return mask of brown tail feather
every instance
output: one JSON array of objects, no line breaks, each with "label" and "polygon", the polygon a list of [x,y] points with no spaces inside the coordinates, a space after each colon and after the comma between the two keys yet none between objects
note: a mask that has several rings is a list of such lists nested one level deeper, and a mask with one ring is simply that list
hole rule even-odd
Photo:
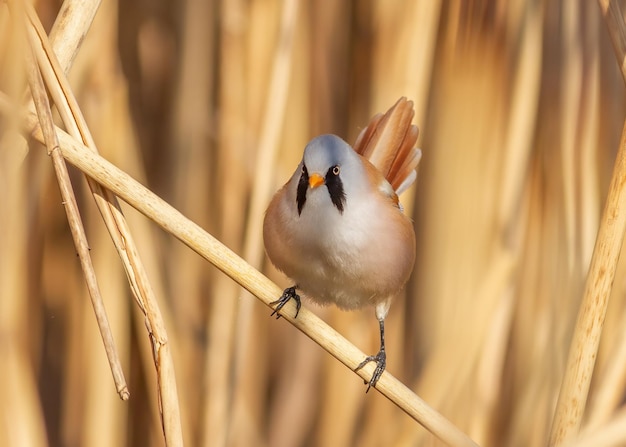
[{"label": "brown tail feather", "polygon": [[367,126],[361,131],[356,140],[353,147],[355,151],[366,158],[367,158],[364,153],[368,147],[376,129],[383,117],[383,113],[378,113],[371,118]]},{"label": "brown tail feather", "polygon": [[384,115],[378,114],[373,117],[367,127],[362,130],[354,145],[354,150],[370,161],[385,177],[396,191],[401,185],[408,188],[403,183],[417,166],[422,153],[415,146],[419,132],[417,126],[410,124],[414,116],[413,103],[402,96]]}]

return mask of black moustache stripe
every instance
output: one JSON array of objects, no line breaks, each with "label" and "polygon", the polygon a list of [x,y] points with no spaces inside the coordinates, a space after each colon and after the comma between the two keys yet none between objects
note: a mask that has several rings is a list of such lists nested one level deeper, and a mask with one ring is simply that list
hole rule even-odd
[{"label": "black moustache stripe", "polygon": [[340,213],[343,213],[345,204],[346,198],[342,182],[339,176],[339,171],[338,166],[334,166],[329,169],[325,177],[325,182],[328,189],[331,200],[334,205]]},{"label": "black moustache stripe", "polygon": [[309,177],[308,172],[305,166],[303,164],[302,170],[301,177],[300,177],[297,189],[297,197],[296,197],[298,213],[300,215],[302,211],[304,205],[306,201],[306,194],[308,187]]}]

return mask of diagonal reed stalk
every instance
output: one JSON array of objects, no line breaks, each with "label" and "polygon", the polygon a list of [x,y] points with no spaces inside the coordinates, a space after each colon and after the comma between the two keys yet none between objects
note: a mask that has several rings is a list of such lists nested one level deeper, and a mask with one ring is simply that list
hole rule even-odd
[{"label": "diagonal reed stalk", "polygon": [[[209,234],[181,214],[149,190],[107,161],[61,130],[57,129],[62,155],[72,164],[111,191],[180,240],[245,288],[268,306],[282,292],[276,285]],[[439,413],[430,407],[401,382],[388,373],[384,373],[377,385],[378,391],[436,436],[451,446],[477,446],[473,441]],[[365,354],[358,349],[311,312],[305,309],[301,310],[296,320],[293,316],[295,310],[292,304],[285,308],[283,317],[346,366],[352,370],[360,363]],[[40,141],[43,137],[37,119],[32,114],[25,117],[25,127],[32,136]],[[365,380],[371,376],[374,366],[370,365],[355,373]],[[9,109],[5,101],[0,101],[0,109]]]}]

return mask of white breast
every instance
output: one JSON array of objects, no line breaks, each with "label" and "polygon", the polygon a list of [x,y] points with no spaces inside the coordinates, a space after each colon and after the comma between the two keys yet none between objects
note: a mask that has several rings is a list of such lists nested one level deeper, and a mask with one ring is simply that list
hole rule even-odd
[{"label": "white breast", "polygon": [[334,303],[343,309],[353,309],[387,300],[404,285],[412,269],[414,253],[414,238],[411,223],[398,209],[371,192],[361,193],[353,191],[348,194],[343,214],[333,206],[325,186],[310,191],[300,217],[296,212],[289,194],[284,194],[276,205],[282,218],[274,221],[275,232],[265,229],[266,244],[269,257],[277,267],[286,273],[306,296],[319,303]]}]

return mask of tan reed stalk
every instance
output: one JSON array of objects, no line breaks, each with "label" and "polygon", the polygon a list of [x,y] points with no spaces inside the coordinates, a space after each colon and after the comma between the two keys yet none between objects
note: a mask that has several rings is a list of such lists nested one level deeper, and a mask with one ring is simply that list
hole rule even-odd
[{"label": "tan reed stalk", "polygon": [[204,387],[207,391],[207,395],[204,405],[204,417],[201,426],[203,446],[213,446],[224,447],[228,445],[228,434],[230,422],[231,397],[230,393],[232,377],[231,370],[233,345],[232,322],[235,310],[232,295],[236,292],[231,284],[227,283],[225,278],[217,277],[213,285],[214,297],[209,312],[209,338],[204,368],[205,372]]},{"label": "tan reed stalk", "polygon": [[609,297],[626,227],[626,169],[626,121],[612,179],[590,267],[584,294],[573,338],[564,379],[558,401],[550,439],[550,446],[557,446],[574,437],[578,431],[584,411],[588,392]]},{"label": "tan reed stalk", "polygon": [[580,88],[582,75],[582,51],[580,31],[580,4],[575,2],[566,2],[563,7],[563,21],[561,42],[563,59],[563,78],[560,86],[561,110],[560,130],[561,146],[561,168],[566,246],[566,256],[569,270],[576,273],[583,267],[575,264],[578,258],[577,239],[577,204],[578,190],[576,166],[578,129],[578,116],[582,93]]},{"label": "tan reed stalk", "polygon": [[[133,293],[140,307],[148,319],[148,329],[154,352],[154,359],[157,373],[159,397],[164,435],[168,446],[182,445],[182,432],[180,424],[180,415],[174,371],[167,335],[159,307],[134,243],[128,227],[114,196],[94,182],[89,181],[97,204],[101,212],[127,273]],[[62,67],[55,60],[53,51],[48,46],[40,27],[38,37],[50,63],[49,75],[52,83],[54,78],[59,83],[57,89],[50,89],[58,93],[56,97],[59,101],[60,109],[70,130],[94,151],[95,145],[65,78]],[[72,29],[64,29],[78,36],[82,35],[82,28]],[[118,387],[121,397],[128,398],[128,391]],[[35,17],[31,13],[31,22],[36,23]],[[81,22],[84,26],[89,27],[90,22]],[[67,39],[71,42],[80,42],[80,40]],[[68,64],[74,57],[67,57]],[[56,37],[62,39],[60,32]]]},{"label": "tan reed stalk", "polygon": [[623,390],[626,384],[626,315],[622,312],[617,331],[614,337],[618,341],[616,346],[609,352],[610,360],[603,373],[597,380],[596,389],[592,400],[589,405],[588,414],[589,416],[584,425],[584,429],[593,431],[600,430],[601,426],[609,421],[611,417],[620,406],[622,401],[622,394],[617,390]]},{"label": "tan reed stalk", "polygon": [[435,55],[437,35],[442,4],[441,0],[426,2],[414,2],[408,3],[400,1],[392,2],[380,0],[374,2],[376,10],[373,14],[373,19],[383,29],[375,43],[372,87],[372,101],[369,108],[370,112],[384,110],[390,102],[403,95],[415,101],[416,113],[415,119],[419,127],[423,126],[431,81],[433,61]]},{"label": "tan reed stalk", "polygon": [[[29,285],[27,276],[29,269],[29,253],[24,248],[30,243],[31,213],[27,206],[29,194],[27,180],[27,169],[25,165],[26,143],[20,134],[16,106],[12,113],[0,121],[2,128],[0,135],[0,190],[4,191],[3,208],[0,214],[0,355],[2,362],[0,374],[0,445],[43,447],[47,446],[45,421],[38,392],[38,380],[33,360],[29,353],[29,339],[35,329],[33,324],[37,313],[27,298]],[[23,54],[28,47],[22,21],[9,20],[8,6],[4,3],[0,8],[0,52],[5,68],[0,80],[2,88],[17,102],[27,87],[23,78],[24,65]]]},{"label": "tan reed stalk", "polygon": [[[374,112],[383,110],[399,96],[406,96],[414,101],[416,114],[414,120],[423,132],[426,125],[425,121],[438,31],[441,2],[389,2],[380,1],[371,3],[372,11],[362,19],[372,22],[372,28],[377,30],[371,43],[365,45],[364,51],[371,59],[370,66],[354,67],[371,78],[365,88],[369,96],[351,99],[351,132],[358,131]],[[421,310],[415,304],[421,297],[416,294],[414,285],[422,280],[417,267],[404,296],[394,300],[388,320],[389,370],[406,377],[417,357],[414,344],[415,336],[414,326],[421,318]],[[356,411],[364,414],[362,422],[352,428],[352,435],[365,445],[385,445],[422,431],[415,427],[411,420],[400,418],[397,409],[389,408],[377,400],[369,399],[364,401],[357,390],[357,395],[352,399],[356,404]],[[354,317],[338,327],[341,333],[350,334],[349,339],[374,349],[377,342],[376,328],[372,323],[371,313],[365,312],[360,315],[359,323],[354,330]],[[414,216],[414,196],[424,197],[423,183],[419,177],[417,183],[401,197],[407,215]],[[330,402],[329,407],[345,406],[346,402]],[[363,342],[360,333],[369,336]],[[419,147],[424,144],[420,135]],[[358,39],[351,45],[360,43]],[[338,396],[336,389],[333,395]]]},{"label": "tan reed stalk", "polygon": [[[116,3],[106,3],[100,8],[96,22],[84,42],[81,54],[71,72],[75,91],[80,92],[84,107],[82,111],[89,122],[89,131],[99,143],[97,147],[143,182],[146,178],[133,128],[133,124],[128,105],[128,87],[123,75],[117,70],[118,48],[115,38],[118,15]],[[158,390],[160,378],[154,373],[155,365],[154,352],[146,330],[146,317],[139,307],[130,305],[124,308],[128,315],[118,322],[127,324],[132,331],[125,340],[124,333],[116,336],[120,345],[124,341],[135,348],[131,362],[132,372],[141,371],[141,376],[135,375],[131,384],[134,388],[134,403],[127,407],[130,422],[134,428],[126,433],[141,437],[141,443],[148,445],[163,445],[163,427]],[[178,386],[193,382],[185,373],[176,325],[173,323],[171,308],[166,301],[169,296],[164,285],[167,281],[162,269],[164,253],[156,243],[160,233],[141,216],[132,209],[125,217],[133,231],[133,238],[142,257],[142,262],[150,278],[150,283],[159,302],[175,367]],[[182,432],[186,435],[191,432],[186,425],[186,415],[193,414],[193,409],[186,411],[188,403],[184,400],[185,396],[179,392]],[[97,226],[98,234],[106,228],[100,224],[101,216],[96,207],[89,207],[85,219]],[[128,277],[119,263],[113,259],[104,269],[114,269],[124,283],[128,283]],[[97,423],[86,419],[84,423],[83,440],[90,436],[86,430]],[[128,286],[123,296],[107,296],[107,300],[127,299]],[[124,421],[124,410],[120,410],[117,416]],[[84,200],[88,203],[90,198],[88,189]],[[87,418],[95,415],[90,412],[82,413]],[[128,438],[130,444],[137,443],[136,438]],[[86,375],[85,380],[90,381],[92,376]],[[122,208],[130,209],[121,202]],[[68,394],[70,399],[77,394]],[[117,407],[121,403],[112,403]],[[110,411],[102,407],[103,412]],[[72,421],[69,414],[66,419]]]},{"label": "tan reed stalk", "polygon": [[286,0],[283,5],[281,13],[280,30],[277,40],[270,79],[270,84],[267,90],[266,108],[263,112],[263,126],[261,130],[259,139],[254,181],[251,190],[250,210],[249,214],[253,217],[248,219],[246,227],[244,250],[244,259],[252,265],[258,265],[262,263],[264,254],[263,242],[261,238],[263,212],[273,192],[273,184],[275,161],[280,136],[284,123],[285,108],[290,79],[294,36],[298,24],[297,20],[299,0]]},{"label": "tan reed stalk", "polygon": [[[90,176],[176,237],[251,292],[259,299],[267,305],[281,292],[279,288],[231,251],[195,224],[187,219],[161,199],[103,158],[92,152],[61,130],[57,128],[62,153],[68,161]],[[377,385],[377,389],[410,416],[442,440],[452,446],[475,446],[476,444],[440,414],[431,408],[408,388],[388,373],[384,373]],[[359,364],[364,354],[304,307],[296,320],[293,316],[295,305],[287,305],[283,313],[283,318],[291,323],[345,365],[352,370]],[[42,135],[35,117],[29,114],[25,119],[25,128],[35,138],[41,141]],[[356,372],[362,379],[370,379],[374,366],[372,365]],[[5,110],[7,106],[4,96],[0,96],[0,110]]]},{"label": "tan reed stalk", "polygon": [[566,447],[616,447],[626,444],[626,410],[622,408],[617,412],[605,423],[591,430],[583,430],[578,438],[565,444]]},{"label": "tan reed stalk", "polygon": [[[528,13],[524,15],[521,27],[522,39],[517,70],[513,81],[512,92],[512,101],[507,128],[503,165],[502,182],[498,223],[506,228],[519,222],[518,210],[522,196],[531,154],[536,116],[538,107],[541,76],[541,54],[543,38],[543,9],[540,4],[528,7]],[[506,240],[509,249],[518,248],[508,245],[520,243],[515,240]],[[514,254],[519,257],[519,252]]]},{"label": "tan reed stalk", "polygon": [[[71,342],[66,349],[67,355],[78,360],[65,367],[67,381],[78,380],[80,388],[63,387],[64,395],[60,399],[72,404],[77,415],[64,414],[64,442],[72,443],[65,433],[76,432],[74,444],[94,447],[127,446],[138,444],[149,446],[165,446],[158,402],[157,383],[151,346],[145,328],[145,316],[134,303],[126,275],[98,208],[94,205],[88,184],[83,181],[76,184],[81,193],[79,205],[84,218],[94,264],[119,352],[132,394],[129,402],[122,401],[106,386],[111,377],[102,355],[87,306],[77,309],[74,305],[84,292],[77,288],[66,304],[79,317],[63,325],[73,332],[68,338],[77,338],[80,342]],[[81,112],[89,124],[88,131],[98,143],[97,149],[139,177],[144,178],[132,163],[137,147],[128,136],[128,125],[124,125],[126,98],[120,86],[121,74],[111,68],[118,55],[118,48],[114,36],[117,19],[117,5],[113,1],[102,4],[68,76],[73,92],[81,105]],[[153,235],[140,222],[147,223],[142,217],[138,226],[131,216],[136,214],[133,209],[126,216],[158,297],[165,296],[155,283],[162,277],[150,267],[151,254],[142,244],[142,239]],[[178,346],[178,341],[173,335],[171,322],[165,319],[171,346]],[[68,257],[61,252],[57,258],[59,263],[67,263]],[[177,378],[181,373],[175,356]],[[76,181],[82,179],[80,173],[74,172]],[[66,132],[75,126],[67,124]],[[73,281],[81,283],[79,277]],[[183,433],[187,433],[183,424]]]},{"label": "tan reed stalk", "polygon": [[[78,406],[83,408],[79,433],[80,437],[76,445],[96,447],[124,446],[127,442],[129,430],[132,426],[131,412],[134,407],[129,402],[121,400],[117,394],[110,392],[110,371],[100,349],[94,349],[99,343],[97,331],[93,323],[93,317],[88,306],[82,306],[82,311],[79,315],[80,321],[77,326],[81,332],[78,350],[80,364],[75,365],[73,374],[80,376],[82,398],[78,399]],[[107,312],[120,358],[125,371],[130,371],[132,349],[130,345],[131,330],[129,297],[127,280],[119,263],[119,258],[111,243],[109,233],[103,229],[97,208],[93,206],[85,216],[86,228],[90,238],[91,254],[103,296],[106,300]],[[144,393],[136,389],[131,382],[131,386],[135,392],[129,397],[137,404],[148,400],[143,398]],[[154,414],[155,438],[163,443],[159,422],[159,414]],[[148,393],[154,395],[153,389],[148,388]],[[146,375],[153,375],[150,367]],[[71,396],[72,390],[68,390],[67,396]],[[151,416],[149,412],[145,411],[146,416]]]},{"label": "tan reed stalk", "polygon": [[[244,211],[240,204],[247,201],[248,187],[241,174],[247,171],[248,156],[246,148],[251,143],[248,122],[245,52],[246,27],[250,6],[247,2],[236,0],[221,2],[220,12],[219,57],[216,72],[221,86],[216,99],[220,108],[219,125],[216,130],[217,148],[217,168],[214,175],[216,186],[217,231],[225,245],[240,251],[244,223],[243,216]],[[230,419],[232,409],[233,363],[235,336],[235,323],[239,304],[236,298],[240,290],[220,274],[213,283],[211,289],[212,300],[208,309],[208,344],[204,367],[204,386],[207,391],[202,427],[202,445],[224,447],[231,443],[230,435],[243,436],[251,435],[254,429],[244,430]],[[246,445],[254,441],[248,440],[241,445]]]},{"label": "tan reed stalk", "polygon": [[95,314],[114,379],[118,391],[123,398],[128,399],[128,391],[106,313],[89,253],[89,248],[73,191],[64,159],[60,154],[49,103],[42,77],[34,57],[33,48],[24,54],[27,60],[29,84],[41,126],[48,153],[52,158],[68,220],[88,288]]},{"label": "tan reed stalk", "polygon": [[[310,4],[302,3],[298,20],[289,95],[280,155],[276,161],[275,191],[287,180],[299,162],[306,142],[314,135],[322,133],[334,133],[351,142],[353,138],[345,126],[350,117],[348,105],[352,89],[349,78],[350,62],[351,5],[344,2],[316,2]],[[270,444],[280,446],[298,445],[309,442],[313,445],[349,445],[354,437],[355,428],[363,422],[358,418],[364,411],[366,402],[375,403],[376,397],[365,399],[362,386],[336,362],[322,354],[302,336],[293,335],[293,330],[281,322],[268,321],[271,333],[270,346],[271,365],[279,365],[272,377],[276,392],[271,394]],[[370,340],[369,332],[377,329],[372,312],[347,313],[332,307],[320,308],[314,307],[313,311],[354,344],[364,350]],[[270,267],[269,272],[283,286],[289,285],[287,278]],[[365,326],[350,324],[364,318],[371,324]],[[285,417],[289,413],[298,423],[285,424]],[[367,124],[368,112],[364,110],[364,121],[361,126]],[[361,333],[354,330],[361,326]]]},{"label": "tan reed stalk", "polygon": [[[316,428],[316,445],[322,446],[335,444],[340,445],[362,445],[364,436],[369,433],[366,419],[362,423],[359,418],[370,417],[372,411],[366,411],[372,406],[380,406],[382,400],[376,394],[373,398],[363,392],[362,384],[344,371],[338,363],[324,359],[323,365],[324,379],[322,383],[320,406],[323,406]],[[373,333],[372,323],[376,323],[371,311],[353,312],[346,313],[336,309],[331,309],[327,318],[332,327],[357,346],[367,346],[370,350],[375,349],[376,340]],[[396,339],[387,333],[387,346],[393,346]],[[392,311],[387,320],[386,327],[393,328]],[[381,424],[381,432],[387,431],[382,426],[386,421],[376,421],[375,426]],[[389,372],[393,372],[395,365],[390,363],[387,367]],[[395,351],[389,351],[389,359],[398,357],[391,357]],[[312,386],[320,386],[317,381]],[[325,407],[333,411],[324,411]]]},{"label": "tan reed stalk", "polygon": [[626,83],[626,24],[623,18],[623,13],[618,2],[611,0],[598,0],[598,3],[602,12],[611,40],[620,70],[625,83]]},{"label": "tan reed stalk", "polygon": [[[480,444],[487,442],[488,427],[497,408],[498,383],[490,389],[483,386],[484,377],[500,377],[505,353],[499,344],[505,340],[491,341],[492,330],[507,331],[501,327],[511,323],[501,316],[511,304],[511,280],[515,265],[513,256],[500,246],[504,231],[497,223],[504,139],[503,129],[508,121],[502,91],[507,91],[508,79],[502,47],[484,38],[477,31],[463,41],[464,49],[457,51],[457,42],[447,42],[439,48],[441,60],[431,100],[435,105],[426,130],[431,137],[426,146],[418,185],[422,214],[418,212],[418,266],[415,289],[418,299],[414,312],[417,322],[415,329],[415,358],[421,360],[421,369],[414,389],[436,408],[452,420]],[[405,430],[402,441],[408,444],[428,444],[423,432]],[[455,17],[447,17],[439,33],[445,34],[447,27],[454,27]],[[498,359],[493,364],[485,365],[485,358]],[[481,104],[481,114],[475,113],[476,104]]]},{"label": "tan reed stalk", "polygon": [[[179,59],[176,75],[173,80],[174,88],[171,142],[167,157],[172,161],[165,176],[173,204],[183,213],[209,231],[215,231],[220,213],[215,210],[215,198],[218,194],[215,179],[216,170],[212,163],[216,148],[214,138],[218,114],[214,112],[212,105],[215,101],[215,78],[217,39],[214,31],[218,21],[216,0],[190,0],[183,3]],[[184,432],[197,439],[203,427],[203,409],[207,407],[214,391],[198,392],[198,384],[202,383],[205,372],[206,343],[197,335],[209,332],[207,313],[211,296],[206,293],[208,287],[219,273],[182,244],[175,243],[168,247],[166,281],[172,297],[168,302],[177,332],[176,347],[174,360],[176,364]]]},{"label": "tan reed stalk", "polygon": [[[434,61],[442,2],[438,1],[425,2],[375,1],[370,19],[378,31],[372,47],[371,81],[367,87],[370,93],[369,104],[365,107],[354,102],[354,117],[363,112],[355,109],[361,107],[371,114],[385,109],[396,97],[405,96],[414,101],[415,107],[414,121],[420,129],[419,148],[424,144],[422,137],[426,124],[426,113]],[[386,328],[389,340],[388,346],[391,372],[396,367],[403,378],[410,369],[413,358],[414,339],[411,335],[413,324],[419,320],[419,307],[414,304],[421,298],[412,285],[422,280],[416,267],[411,283],[407,286],[404,297],[399,297],[393,303]],[[408,419],[399,419],[398,410],[387,408],[379,402],[364,402],[365,420],[359,434],[360,442],[376,445],[383,445],[403,436],[398,432],[416,433],[416,427]],[[418,181],[401,196],[406,215],[414,216],[414,197],[424,197],[423,184],[418,176]],[[369,321],[370,346],[375,347],[376,339],[376,328],[371,323],[371,313],[363,314]],[[351,130],[364,124],[356,122]],[[425,148],[425,157],[431,157],[428,153],[429,148]],[[421,224],[416,222],[416,228]]]},{"label": "tan reed stalk", "polygon": [[[216,221],[220,214],[214,209],[216,192],[213,159],[216,147],[213,136],[217,114],[213,113],[211,105],[215,103],[214,92],[215,39],[214,32],[216,9],[214,1],[190,1],[184,3],[184,23],[180,24],[181,40],[176,46],[181,50],[174,52],[173,45],[164,58],[160,51],[154,52],[154,44],[146,44],[146,52],[163,58],[164,68],[172,70],[171,79],[157,79],[165,88],[172,88],[172,112],[163,111],[163,122],[171,126],[171,130],[164,132],[168,143],[157,149],[168,162],[168,166],[158,165],[164,174],[158,177],[160,188],[177,208],[209,231],[216,231]],[[175,243],[170,246],[164,237],[153,240],[158,243],[157,248],[165,248],[167,256],[159,259],[168,291],[166,305],[172,319],[171,331],[175,330],[176,339],[171,341],[178,380],[183,432],[196,439],[202,427],[202,409],[210,393],[198,391],[205,373],[206,337],[208,332],[207,311],[213,293],[208,293],[218,273],[184,246]],[[144,154],[157,153],[150,144],[140,146]],[[154,27],[154,34],[163,34],[162,39],[171,37],[160,27]],[[150,70],[140,70],[151,77]],[[168,66],[176,57],[177,63]]]},{"label": "tan reed stalk", "polygon": [[[626,123],[625,121],[609,190],[600,224],[582,301],[568,357],[567,367],[561,388],[550,436],[550,446],[562,445],[566,441],[575,437],[579,429],[584,412],[606,311],[610,294],[626,228]],[[605,16],[618,61],[626,61],[626,26],[619,9],[609,9],[607,2],[600,1],[600,5]],[[622,74],[626,83],[626,65],[621,63]]]},{"label": "tan reed stalk", "polygon": [[581,253],[580,255],[583,271],[590,261],[598,228],[598,217],[601,213],[600,192],[599,188],[600,172],[597,154],[597,144],[601,119],[601,109],[600,98],[601,88],[600,33],[604,31],[601,26],[600,12],[594,3],[588,2],[583,5],[582,15],[584,16],[581,25],[588,30],[585,34],[581,44],[585,51],[584,69],[581,89],[584,93],[582,98],[581,107],[580,147],[581,151],[579,173],[581,185],[580,190],[580,208],[579,215],[580,223]]},{"label": "tan reed stalk", "polygon": [[[263,264],[264,250],[262,238],[262,225],[264,210],[272,194],[276,156],[284,123],[285,110],[292,69],[292,54],[297,26],[299,0],[288,0],[283,3],[280,13],[280,29],[276,38],[269,82],[265,99],[266,105],[261,114],[262,125],[258,140],[257,154],[251,189],[250,205],[245,230],[243,250],[243,258],[258,269]],[[263,364],[261,346],[261,325],[267,321],[255,309],[255,301],[245,298],[246,293],[242,289],[237,317],[235,322],[236,330],[234,365],[233,398],[231,418],[234,430],[231,438],[232,442],[246,445],[245,438],[239,439],[237,417],[243,415],[253,421],[263,421],[263,395],[257,391],[267,387],[264,374],[259,374],[258,366]]]},{"label": "tan reed stalk", "polygon": [[89,30],[101,3],[101,0],[67,0],[62,3],[49,37],[59,64],[67,74],[72,66],[75,58],[86,35]]},{"label": "tan reed stalk", "polygon": [[205,360],[203,386],[207,391],[203,409],[204,413],[201,425],[202,445],[208,447],[213,446],[224,447],[228,446],[229,440],[230,415],[231,407],[232,372],[231,370],[234,338],[232,322],[234,318],[236,304],[234,297],[238,291],[221,275],[214,281],[212,289],[213,298],[209,311],[209,338]]},{"label": "tan reed stalk", "polygon": [[526,230],[524,219],[529,213],[528,207],[524,205],[533,148],[537,113],[540,95],[541,69],[541,59],[543,40],[543,7],[537,4],[527,5],[526,11],[511,18],[515,29],[520,28],[520,48],[514,63],[517,68],[511,83],[511,97],[503,141],[503,156],[499,181],[500,193],[496,200],[494,219],[498,232],[497,249],[493,265],[503,267],[508,264],[511,270],[501,272],[501,279],[505,280],[496,291],[503,297],[495,313],[485,343],[477,379],[482,398],[476,400],[475,423],[477,432],[474,438],[486,445],[496,445],[500,443],[493,427],[498,427],[503,396],[506,391],[506,381],[502,379],[506,374],[505,364],[510,348],[510,335],[515,318],[517,294],[514,284],[515,278],[522,269],[522,264],[525,260],[523,246]]},{"label": "tan reed stalk", "polygon": [[[34,101],[44,133],[49,154],[52,158],[72,233],[88,288],[94,310],[117,391],[123,400],[127,400],[130,396],[115,344],[89,252],[89,246],[65,163],[58,150],[58,142],[56,138],[50,106],[39,68],[44,65],[47,60],[44,55],[36,50],[38,43],[38,37],[32,26],[36,28],[38,21],[33,11],[27,6],[26,13],[31,26],[26,22],[27,30],[32,52],[27,53],[28,58],[33,53],[33,58],[29,62],[34,65],[29,69],[29,80]],[[54,91],[57,97],[59,92],[57,85],[48,84],[49,91]]]},{"label": "tan reed stalk", "polygon": [[[52,157],[66,210],[71,230],[80,259],[98,325],[116,387],[122,399],[127,400],[129,395],[106,312],[102,300],[92,263],[86,238],[69,178],[64,159],[59,154],[58,143],[55,137],[52,116],[41,76],[38,71],[34,75],[28,75],[36,108],[39,113],[39,119],[43,122],[42,126],[46,130],[46,144]],[[34,65],[36,61],[31,57],[27,57],[27,61]],[[31,33],[31,45],[36,46]],[[76,434],[80,431],[73,428],[71,433]],[[39,70],[35,65],[31,70]],[[103,422],[101,417],[99,422]]]},{"label": "tan reed stalk", "polygon": [[[264,366],[268,371],[264,389],[271,386],[272,392],[264,396],[267,415],[267,443],[273,446],[301,445],[308,442],[314,444],[320,429],[321,406],[324,401],[321,383],[332,374],[325,366],[332,361],[303,335],[281,320],[267,319],[266,307],[258,303],[254,312],[258,331],[268,336],[258,338],[259,355],[265,358]],[[327,75],[322,73],[314,55],[321,43],[312,36],[322,36],[323,31],[315,32],[315,24],[320,20],[316,10],[324,6],[331,10],[337,9],[321,3],[308,5],[300,1],[297,20],[298,24],[293,43],[290,82],[285,105],[286,111],[283,128],[279,143],[279,153],[275,160],[273,189],[277,190],[286,182],[301,159],[303,148],[312,135],[317,121],[314,96],[321,96],[321,91],[317,83],[327,79]],[[286,277],[274,269],[270,262],[265,260],[265,273],[283,288],[290,285]],[[278,37],[277,33],[269,39],[265,38],[264,60],[272,61],[276,53],[275,44]],[[263,90],[262,107],[266,108],[266,87],[270,82],[270,64],[265,62],[267,74],[256,88]],[[269,11],[257,18],[256,35],[262,35]],[[282,2],[276,2],[271,14],[276,23],[273,27],[277,32]],[[326,309],[314,309],[319,316],[327,316]],[[331,36],[325,36],[331,39],[336,47],[341,47],[342,43]],[[292,415],[294,423],[285,424],[285,415]],[[257,127],[264,125],[262,120]],[[344,369],[343,374],[350,376]]]},{"label": "tan reed stalk", "polygon": [[[591,217],[600,215],[600,205],[599,200],[602,196],[598,190],[599,180],[598,176],[599,170],[596,147],[602,119],[601,88],[600,33],[604,33],[603,24],[597,4],[586,3],[585,26],[592,32],[586,33],[585,47],[590,55],[589,60],[584,63],[587,72],[583,89],[587,93],[582,110],[588,125],[583,127],[581,134],[582,158],[583,156],[581,182],[586,186],[582,188],[581,203],[584,208],[580,213],[583,241],[583,260],[587,262],[591,258],[598,222]],[[586,432],[595,431],[608,422],[619,406],[620,393],[624,388],[626,377],[626,353],[624,317],[622,296],[623,290],[619,280],[614,285],[608,309],[591,387],[590,397],[581,431],[581,437],[584,438]],[[624,265],[623,258],[618,267],[616,278],[623,278]],[[613,67],[612,60],[608,59],[609,65]]]}]

